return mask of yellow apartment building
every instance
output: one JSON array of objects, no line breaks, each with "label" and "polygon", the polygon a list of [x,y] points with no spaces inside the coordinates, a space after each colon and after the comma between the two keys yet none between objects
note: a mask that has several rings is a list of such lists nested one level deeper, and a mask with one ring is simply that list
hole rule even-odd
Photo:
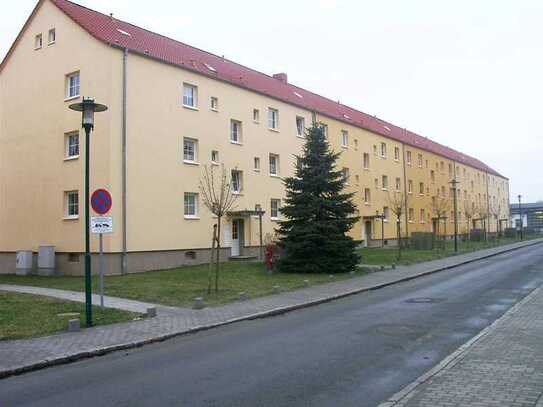
[{"label": "yellow apartment building", "polygon": [[[280,209],[285,193],[281,177],[293,176],[295,160],[304,143],[304,129],[312,123],[321,123],[334,150],[342,152],[339,163],[345,174],[346,189],[355,193],[355,201],[361,219],[350,233],[362,245],[395,244],[396,222],[390,207],[391,195],[405,194],[408,209],[402,216],[402,235],[435,229],[437,221],[432,200],[452,200],[451,179],[458,179],[458,215],[461,233],[467,233],[468,224],[495,232],[500,221],[509,217],[508,179],[476,159],[394,125],[290,84],[285,73],[270,76],[65,0],[40,0],[0,66],[0,272],[14,272],[16,251],[37,250],[40,245],[55,245],[57,271],[67,274],[82,274],[83,230],[84,134],[80,129],[80,116],[67,108],[89,95],[110,108],[97,116],[91,143],[91,189],[107,188],[113,196],[114,233],[104,238],[108,273],[134,272],[208,261],[213,219],[199,197],[199,182],[204,166],[224,166],[235,177],[236,206],[227,220],[221,238],[225,257],[254,255],[259,249],[259,219],[253,215],[256,207],[264,209],[263,234],[272,235],[281,216]],[[439,219],[441,234],[453,234],[452,203],[445,219]],[[91,249],[96,253],[98,241],[94,236]]]}]

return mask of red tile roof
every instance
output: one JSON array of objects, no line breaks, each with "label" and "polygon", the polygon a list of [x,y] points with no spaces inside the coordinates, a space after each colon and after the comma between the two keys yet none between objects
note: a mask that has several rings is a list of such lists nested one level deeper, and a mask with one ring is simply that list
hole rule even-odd
[{"label": "red tile roof", "polygon": [[65,0],[51,0],[54,4],[94,37],[99,40],[116,47],[125,48],[132,52],[144,55],[197,72],[206,76],[227,82],[271,97],[370,131],[401,142],[436,154],[489,173],[502,177],[499,173],[480,161],[474,158],[370,115],[333,101],[306,90],[207,52],[152,32]]}]

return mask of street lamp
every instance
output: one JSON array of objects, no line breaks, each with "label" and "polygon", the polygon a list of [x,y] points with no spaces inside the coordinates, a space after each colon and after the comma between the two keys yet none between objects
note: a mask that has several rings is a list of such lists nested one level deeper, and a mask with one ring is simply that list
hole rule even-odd
[{"label": "street lamp", "polygon": [[456,254],[458,251],[458,223],[457,202],[457,184],[460,182],[455,179],[454,179],[449,183],[452,184],[453,190],[454,215],[454,250]]},{"label": "street lamp", "polygon": [[85,147],[85,299],[86,327],[92,326],[92,297],[91,274],[90,239],[90,212],[89,208],[90,194],[89,174],[90,172],[90,134],[94,127],[94,116],[95,112],[102,112],[107,110],[107,106],[95,103],[93,98],[84,97],[82,102],[70,105],[69,108],[75,111],[82,112],[82,128],[84,128],[86,134]]},{"label": "street lamp", "polygon": [[376,210],[376,217],[381,220],[381,247],[385,248],[384,247],[384,225],[385,215],[383,210],[383,214],[379,214],[379,212],[380,211]]},{"label": "street lamp", "polygon": [[519,193],[518,197],[519,207],[520,229],[520,239],[523,240],[523,221],[522,217],[521,200],[522,197]]}]

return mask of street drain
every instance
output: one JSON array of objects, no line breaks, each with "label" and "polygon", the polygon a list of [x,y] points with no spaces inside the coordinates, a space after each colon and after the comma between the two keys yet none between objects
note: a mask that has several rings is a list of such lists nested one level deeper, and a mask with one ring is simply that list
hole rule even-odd
[{"label": "street drain", "polygon": [[412,303],[417,304],[422,303],[435,303],[444,301],[446,299],[433,298],[425,297],[422,297],[418,298],[412,298],[405,301],[407,303]]}]

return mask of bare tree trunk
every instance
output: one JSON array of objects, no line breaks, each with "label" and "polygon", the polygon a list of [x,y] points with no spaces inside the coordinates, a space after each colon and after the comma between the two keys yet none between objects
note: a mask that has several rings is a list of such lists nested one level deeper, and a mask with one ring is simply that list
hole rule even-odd
[{"label": "bare tree trunk", "polygon": [[212,288],[212,283],[213,265],[215,257],[215,246],[217,238],[217,226],[216,223],[213,227],[213,234],[211,252],[209,267],[208,276],[208,294],[211,294]]},{"label": "bare tree trunk", "polygon": [[215,293],[218,294],[219,286],[219,274],[220,256],[221,246],[220,242],[221,234],[221,218],[223,217],[219,215],[217,225],[218,223],[217,230],[217,249],[216,254],[215,275]]},{"label": "bare tree trunk", "polygon": [[401,219],[401,215],[399,215],[397,219],[397,230],[398,248],[398,260],[402,259],[401,258],[402,251],[401,232],[400,225]]}]

